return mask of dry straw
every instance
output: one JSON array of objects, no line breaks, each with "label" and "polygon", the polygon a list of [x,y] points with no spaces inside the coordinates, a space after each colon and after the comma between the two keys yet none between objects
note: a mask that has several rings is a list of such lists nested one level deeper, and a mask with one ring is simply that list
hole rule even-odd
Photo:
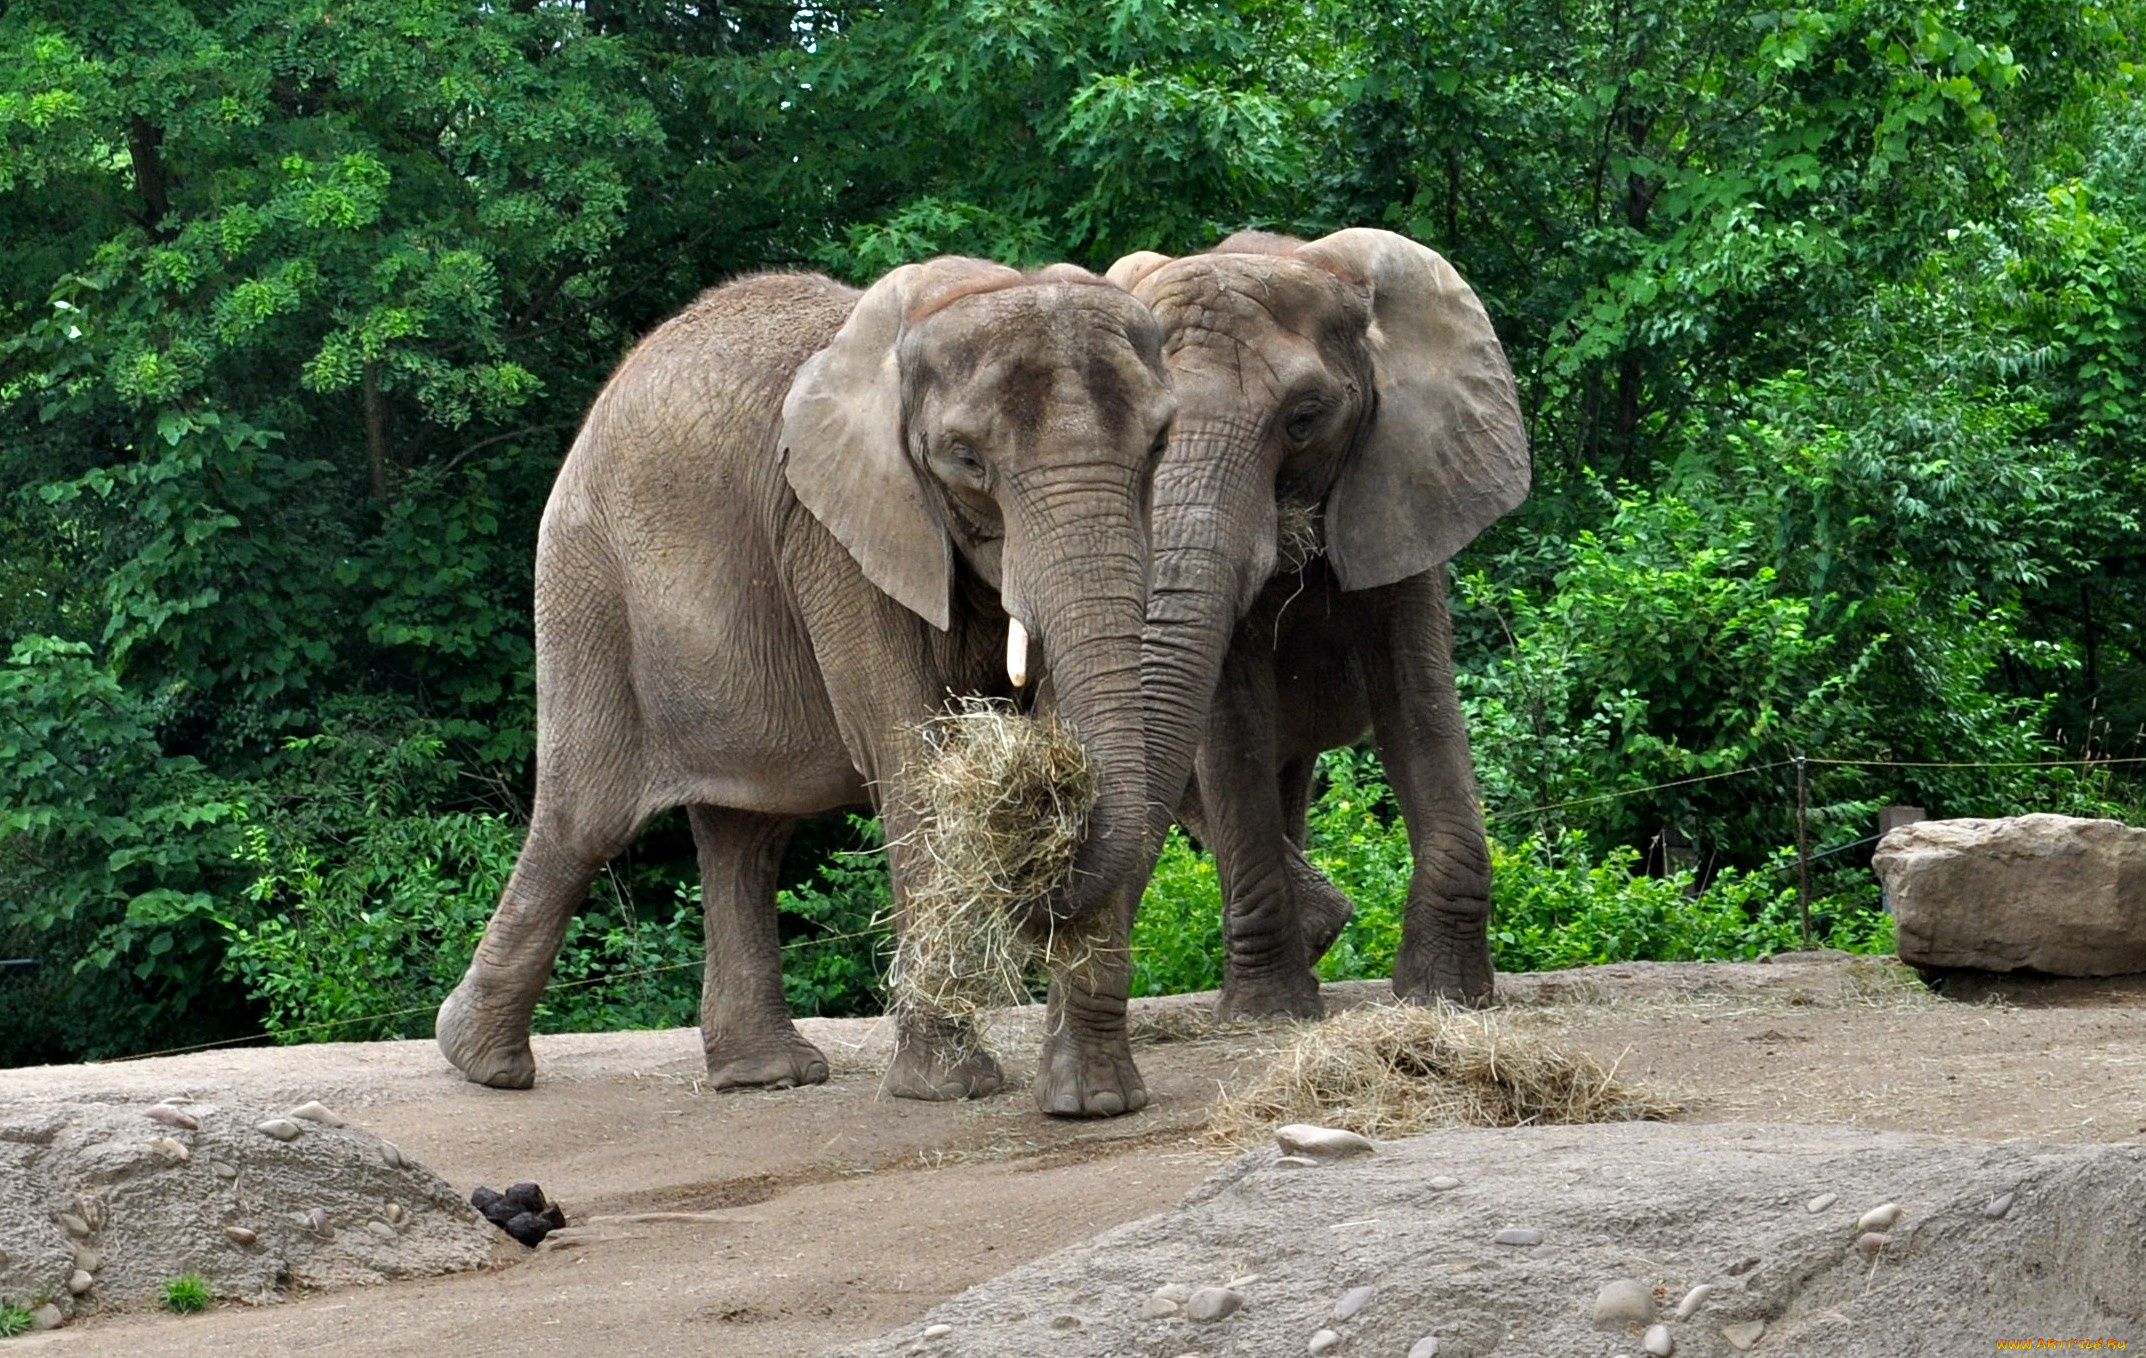
[{"label": "dry straw", "polygon": [[1320,506],[1291,499],[1283,499],[1277,502],[1277,560],[1279,569],[1286,572],[1301,570],[1324,552],[1322,512]]},{"label": "dry straw", "polygon": [[1593,1058],[1516,1029],[1497,1014],[1440,1006],[1376,1005],[1355,1009],[1303,1028],[1244,1093],[1224,1095],[1209,1115],[1209,1135],[1240,1151],[1266,1144],[1276,1124],[1304,1122],[1343,1127],[1374,1137],[1404,1135],[1449,1126],[1509,1126],[1663,1119],[1677,1106],[1620,1081]]},{"label": "dry straw", "polygon": [[1063,926],[1040,934],[1022,926],[1022,919],[1049,917],[1040,907],[1066,883],[1098,791],[1087,753],[1069,730],[1054,720],[1025,716],[1003,701],[960,697],[949,710],[919,728],[925,753],[905,771],[904,780],[918,819],[906,842],[903,916],[888,979],[893,1011],[943,1026],[955,1041],[982,1044],[982,1022],[990,1009],[1028,1002],[1028,975],[1041,965],[1065,970],[1092,957],[1093,940]]}]

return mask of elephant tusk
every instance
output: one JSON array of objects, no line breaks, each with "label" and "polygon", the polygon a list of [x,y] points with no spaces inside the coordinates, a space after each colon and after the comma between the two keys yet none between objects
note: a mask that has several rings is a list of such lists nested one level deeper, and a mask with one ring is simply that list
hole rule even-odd
[{"label": "elephant tusk", "polygon": [[1029,637],[1026,629],[1018,618],[1009,617],[1006,659],[1008,677],[1017,689],[1025,687],[1028,679],[1028,663]]}]

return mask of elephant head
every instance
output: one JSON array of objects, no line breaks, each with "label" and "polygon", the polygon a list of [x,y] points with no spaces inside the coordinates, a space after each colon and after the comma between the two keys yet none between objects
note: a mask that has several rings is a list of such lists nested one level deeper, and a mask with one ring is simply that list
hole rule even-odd
[{"label": "elephant head", "polygon": [[1279,508],[1288,503],[1318,509],[1329,563],[1341,589],[1362,591],[1437,568],[1526,495],[1531,467],[1514,382],[1495,332],[1475,295],[1442,256],[1393,232],[1351,228],[1308,243],[1260,233],[1239,233],[1205,254],[1174,259],[1145,251],[1117,261],[1108,277],[1148,305],[1165,329],[1165,364],[1181,406],[1170,448],[1156,476],[1154,590],[1149,629],[1151,786],[1160,805],[1174,809],[1192,760],[1192,746],[1171,744],[1172,732],[1200,729],[1185,713],[1211,693],[1231,631],[1276,570]]},{"label": "elephant head", "polygon": [[868,289],[831,343],[798,370],[782,409],[784,472],[799,501],[840,541],[875,586],[942,632],[953,626],[964,572],[994,591],[1005,615],[1007,671],[1014,688],[1027,682],[1031,648],[1047,663],[1058,715],[1081,740],[1097,773],[1098,798],[1069,885],[1046,909],[1059,920],[1083,916],[1139,869],[1147,798],[1140,651],[1148,588],[1150,491],[1176,407],[1161,369],[1161,331],[1145,308],[1092,274],[1062,265],[1029,277],[983,260],[945,259],[899,268]]}]

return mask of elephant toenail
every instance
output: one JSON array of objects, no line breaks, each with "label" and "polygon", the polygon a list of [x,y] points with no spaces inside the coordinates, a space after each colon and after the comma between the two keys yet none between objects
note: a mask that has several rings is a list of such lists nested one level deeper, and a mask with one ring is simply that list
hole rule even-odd
[{"label": "elephant toenail", "polygon": [[1105,1115],[1116,1115],[1125,1111],[1125,1100],[1117,1094],[1108,1091],[1096,1094],[1093,1101],[1095,1111]]}]

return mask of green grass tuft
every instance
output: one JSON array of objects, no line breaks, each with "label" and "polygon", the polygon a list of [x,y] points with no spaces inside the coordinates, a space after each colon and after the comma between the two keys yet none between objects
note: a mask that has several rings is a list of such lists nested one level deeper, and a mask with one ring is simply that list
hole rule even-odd
[{"label": "green grass tuft", "polygon": [[175,1313],[186,1314],[198,1312],[207,1309],[214,1297],[208,1279],[197,1273],[188,1273],[166,1281],[163,1285],[165,1305]]}]

